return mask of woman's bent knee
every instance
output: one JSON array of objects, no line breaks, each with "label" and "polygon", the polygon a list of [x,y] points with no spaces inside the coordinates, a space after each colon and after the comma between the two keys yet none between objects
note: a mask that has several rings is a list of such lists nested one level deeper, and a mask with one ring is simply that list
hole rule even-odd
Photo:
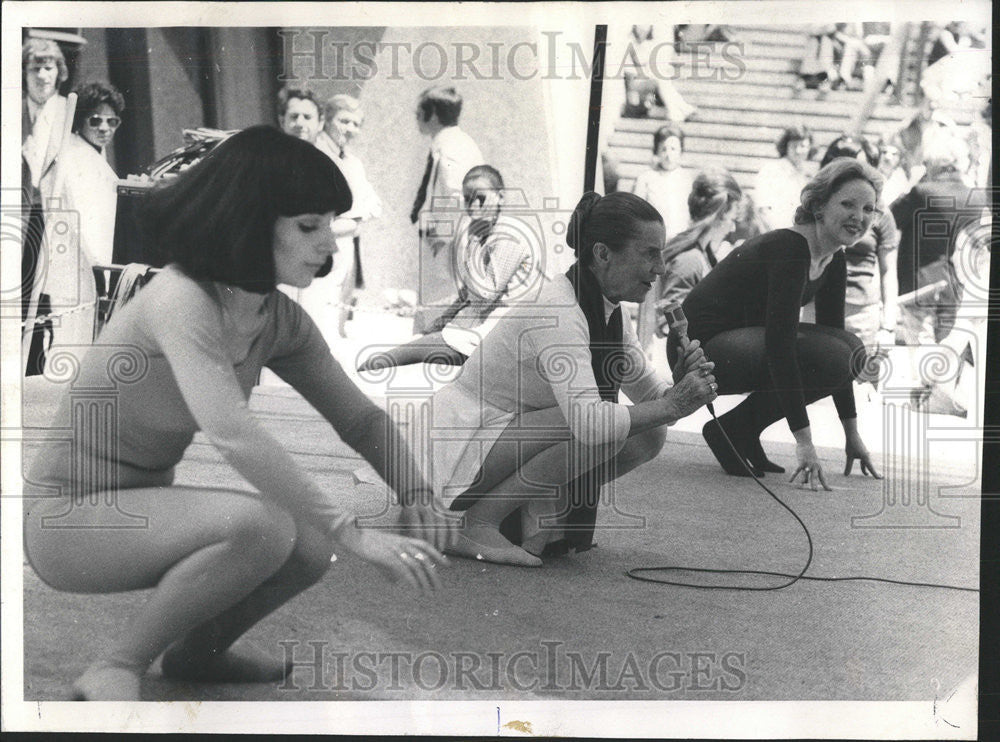
[{"label": "woman's bent knee", "polygon": [[275,564],[279,565],[285,562],[296,548],[297,530],[296,522],[290,513],[277,505],[249,497],[247,503],[226,516],[224,540],[233,544],[248,561],[253,561],[263,565]]},{"label": "woman's bent knee", "polygon": [[295,578],[305,584],[312,584],[319,581],[329,569],[334,552],[334,544],[332,540],[315,527],[309,524],[296,521],[297,530],[295,548],[289,561],[295,565]]},{"label": "woman's bent knee", "polygon": [[644,432],[630,438],[627,444],[629,457],[635,461],[636,465],[646,463],[657,457],[664,447],[667,435],[667,426],[663,425]]}]

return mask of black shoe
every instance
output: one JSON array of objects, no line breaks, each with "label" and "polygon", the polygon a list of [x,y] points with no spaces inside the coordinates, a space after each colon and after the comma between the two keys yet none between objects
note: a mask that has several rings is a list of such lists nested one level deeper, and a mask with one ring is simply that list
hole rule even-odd
[{"label": "black shoe", "polygon": [[726,439],[723,429],[716,420],[711,420],[702,428],[702,434],[712,452],[726,473],[733,476],[748,477],[752,476],[759,478],[764,477],[764,472],[751,465],[743,456],[735,451]]},{"label": "black shoe", "polygon": [[785,473],[785,468],[769,460],[766,455],[762,447],[758,438],[747,445],[743,445],[737,444],[753,467],[763,472],[778,473],[778,474]]}]

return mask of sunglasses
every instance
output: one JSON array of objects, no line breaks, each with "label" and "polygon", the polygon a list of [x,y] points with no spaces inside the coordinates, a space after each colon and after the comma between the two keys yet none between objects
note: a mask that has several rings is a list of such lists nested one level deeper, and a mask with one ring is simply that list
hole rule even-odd
[{"label": "sunglasses", "polygon": [[88,125],[93,128],[97,128],[104,122],[106,122],[110,128],[115,129],[120,125],[121,119],[116,116],[108,116],[92,115],[87,120]]}]

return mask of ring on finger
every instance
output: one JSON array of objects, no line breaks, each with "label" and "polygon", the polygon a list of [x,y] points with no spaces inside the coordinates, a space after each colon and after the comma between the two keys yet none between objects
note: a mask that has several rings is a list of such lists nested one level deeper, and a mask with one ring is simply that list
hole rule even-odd
[{"label": "ring on finger", "polygon": [[418,552],[418,553],[414,555],[414,558],[419,561],[423,561],[425,558],[424,554]]}]

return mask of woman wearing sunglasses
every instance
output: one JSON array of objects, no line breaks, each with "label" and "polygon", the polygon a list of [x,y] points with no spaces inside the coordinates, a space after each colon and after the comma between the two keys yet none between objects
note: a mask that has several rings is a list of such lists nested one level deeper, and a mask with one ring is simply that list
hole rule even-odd
[{"label": "woman wearing sunglasses", "polygon": [[78,97],[70,138],[59,155],[60,180],[58,208],[69,227],[69,249],[49,249],[44,291],[51,297],[53,312],[60,315],[60,322],[54,331],[53,344],[86,344],[92,340],[95,304],[99,290],[91,266],[111,264],[117,200],[117,175],[107,160],[107,150],[121,122],[121,114],[125,107],[122,95],[112,86],[97,81],[76,87],[74,91]]}]

